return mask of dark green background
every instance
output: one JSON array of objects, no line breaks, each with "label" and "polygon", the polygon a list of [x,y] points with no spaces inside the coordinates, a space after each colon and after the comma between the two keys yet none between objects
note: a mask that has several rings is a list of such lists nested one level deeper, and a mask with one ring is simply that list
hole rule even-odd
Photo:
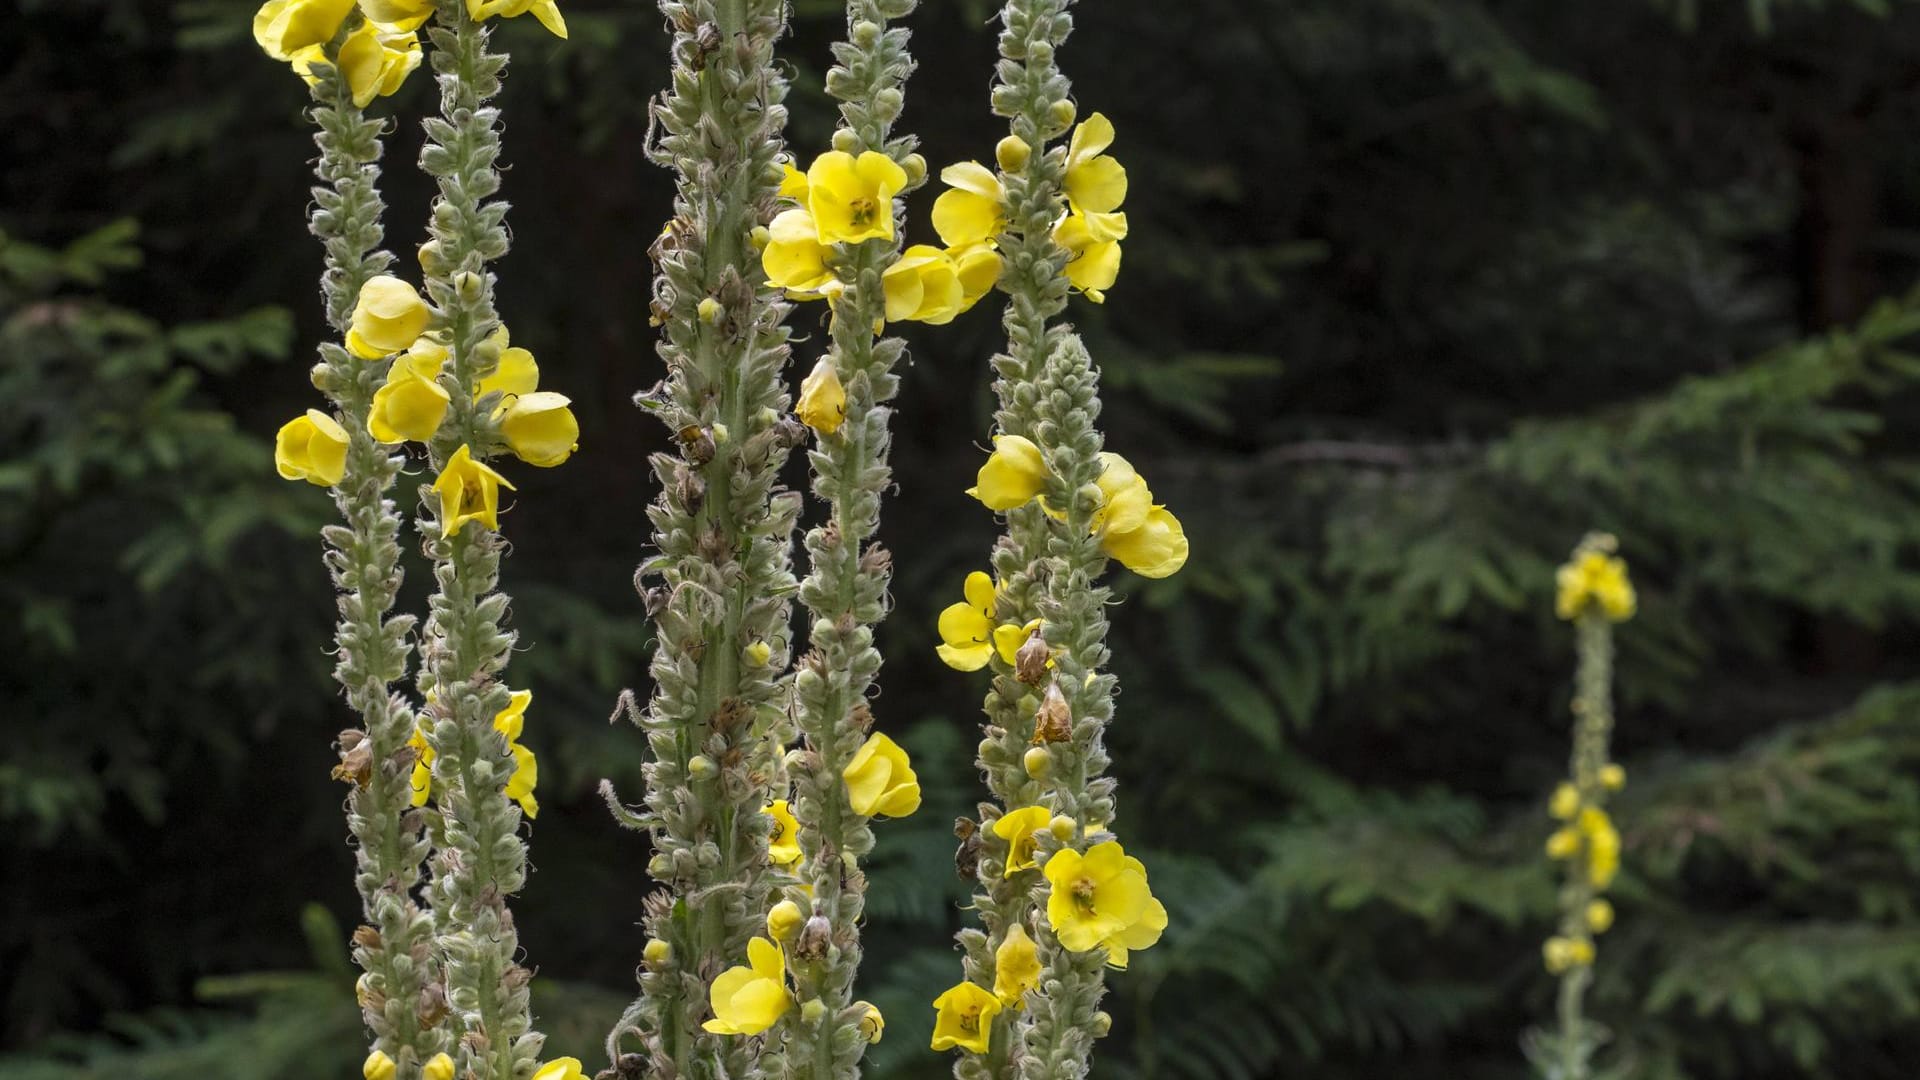
[{"label": "dark green background", "polygon": [[[1920,361],[1900,350],[1920,327],[1920,9],[1887,0],[1556,3],[1543,0],[1098,0],[1061,56],[1083,110],[1107,113],[1132,180],[1124,271],[1106,306],[1071,306],[1106,376],[1106,432],[1187,524],[1193,562],[1163,584],[1121,576],[1113,646],[1124,693],[1112,737],[1126,843],[1146,857],[1173,925],[1114,987],[1097,1077],[1511,1078],[1527,1075],[1518,1040],[1551,1006],[1537,948],[1553,918],[1542,801],[1564,767],[1571,634],[1551,617],[1551,569],[1588,527],[1617,531],[1641,589],[1642,614],[1620,632],[1623,873],[1592,1007],[1617,1036],[1606,1059],[1631,1078],[1910,1078],[1920,1057],[1920,683],[1920,471],[1914,429]],[[268,440],[279,422],[318,401],[303,374],[323,331],[306,205],[312,151],[299,82],[248,41],[249,0],[16,0],[0,13],[0,518],[0,1075],[42,1077],[350,1076],[360,1043],[343,943],[355,916],[331,739],[350,719],[328,678],[331,608],[316,531],[333,513],[322,492],[272,477]],[[646,102],[666,80],[660,17],[645,3],[564,0],[571,42],[519,19],[497,37],[514,55],[503,103],[514,250],[499,266],[504,315],[581,417],[581,454],[559,471],[516,470],[506,581],[523,644],[512,680],[537,692],[526,735],[543,763],[531,882],[515,906],[554,1050],[589,1060],[639,961],[645,843],[614,828],[593,791],[603,775],[637,798],[642,739],[605,720],[621,687],[643,687],[647,633],[630,576],[647,549],[645,455],[666,439],[628,400],[658,378],[644,249],[669,211],[670,177],[642,160]],[[951,818],[970,809],[979,681],[937,664],[933,619],[988,550],[995,523],[965,496],[991,413],[985,361],[1001,340],[991,302],[946,328],[912,328],[884,535],[897,569],[878,719],[914,752],[929,798],[918,816],[880,829],[863,988],[890,1019],[875,1073],[936,1077],[927,1001],[958,976]],[[905,121],[933,165],[988,156],[1003,127],[985,108],[995,39],[985,0],[925,0]],[[418,76],[389,109],[388,241],[405,255],[421,240],[428,187],[412,165],[431,88]],[[794,146],[810,155],[832,130],[819,84],[838,8],[802,0],[792,41]],[[823,345],[817,307],[799,310],[801,371]],[[909,239],[926,240],[931,190],[914,199]]]}]

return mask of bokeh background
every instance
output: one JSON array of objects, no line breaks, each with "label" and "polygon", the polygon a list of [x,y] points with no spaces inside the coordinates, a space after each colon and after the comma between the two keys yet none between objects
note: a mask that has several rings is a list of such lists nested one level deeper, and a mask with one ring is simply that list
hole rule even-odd
[{"label": "bokeh background", "polygon": [[[1551,1011],[1537,946],[1552,924],[1543,799],[1565,767],[1572,637],[1551,615],[1552,568],[1590,526],[1621,536],[1643,603],[1619,637],[1625,869],[1593,999],[1622,1078],[1910,1078],[1920,1059],[1920,686],[1920,547],[1920,142],[1920,10],[1899,0],[1182,0],[1099,0],[1062,54],[1082,109],[1111,116],[1132,181],[1124,271],[1106,306],[1071,306],[1105,372],[1107,433],[1186,522],[1195,555],[1182,575],[1153,584],[1120,573],[1113,651],[1125,694],[1112,736],[1128,847],[1142,849],[1174,923],[1113,987],[1099,1077],[1519,1080],[1521,1033]],[[249,41],[251,0],[12,0],[0,23],[0,1075],[39,1078],[347,1077],[362,1051],[343,936],[357,921],[331,739],[350,719],[329,677],[332,605],[317,555],[326,497],[272,476],[271,432],[316,399],[304,376],[323,330],[305,213],[312,151],[301,84]],[[507,575],[542,775],[531,882],[515,905],[553,1047],[589,1059],[632,986],[647,847],[612,824],[593,791],[602,776],[637,793],[643,740],[606,719],[621,687],[644,687],[648,630],[630,576],[648,548],[646,455],[666,437],[628,401],[658,378],[644,250],[668,212],[669,176],[642,160],[646,107],[666,77],[660,17],[640,0],[567,0],[568,43],[521,19],[499,31],[514,60],[504,97],[514,249],[499,267],[505,317],[581,414],[582,452],[561,471],[520,470]],[[878,718],[913,751],[929,795],[919,815],[880,830],[863,987],[890,1019],[873,1076],[940,1077],[926,1002],[957,975],[949,936],[963,921],[948,825],[981,790],[970,764],[982,684],[935,661],[934,616],[983,559],[996,527],[965,495],[990,415],[986,362],[1001,337],[989,303],[945,329],[913,328],[884,534],[898,568]],[[988,0],[925,0],[905,121],[933,163],[988,156],[1002,128],[985,107],[995,36]],[[413,165],[431,87],[420,77],[389,108],[388,241],[404,254],[422,239],[427,186]],[[796,0],[792,142],[811,153],[832,130],[819,82],[841,18],[832,2]],[[812,308],[799,310],[801,371],[822,345]]]}]

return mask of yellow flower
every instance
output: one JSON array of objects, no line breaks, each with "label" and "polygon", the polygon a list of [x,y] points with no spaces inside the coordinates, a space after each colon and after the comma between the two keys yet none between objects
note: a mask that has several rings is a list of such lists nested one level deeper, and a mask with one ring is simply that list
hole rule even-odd
[{"label": "yellow flower", "polygon": [[437,381],[446,351],[427,338],[419,338],[408,351],[395,359],[383,384],[375,393],[368,416],[368,430],[381,443],[430,440],[441,425],[450,405],[450,393]]},{"label": "yellow flower", "polygon": [[330,415],[310,408],[305,414],[288,422],[278,429],[275,440],[275,463],[278,474],[288,480],[305,480],[317,486],[328,487],[338,484],[343,479],[349,440],[347,432]]},{"label": "yellow flower", "polygon": [[[377,96],[389,96],[398,91],[408,76],[421,65],[423,54],[418,36],[412,29],[390,24],[367,21],[350,33],[342,43],[335,62],[346,80],[355,106],[363,109]],[[291,58],[293,70],[311,85],[319,80],[313,66],[328,63],[323,45],[312,45],[295,52]]]},{"label": "yellow flower", "polygon": [[1585,913],[1588,928],[1594,933],[1605,933],[1615,922],[1615,912],[1613,906],[1605,899],[1597,899],[1590,902]]},{"label": "yellow flower", "polygon": [[1563,828],[1555,831],[1548,839],[1545,850],[1550,858],[1556,860],[1568,859],[1577,854],[1580,848],[1580,835],[1572,829]]},{"label": "yellow flower", "polygon": [[540,23],[553,34],[563,39],[568,37],[567,27],[555,0],[465,0],[470,18],[478,21],[498,16],[513,18],[531,12]]},{"label": "yellow flower", "polygon": [[1070,255],[1064,270],[1071,286],[1096,303],[1103,303],[1105,290],[1113,286],[1122,263],[1120,242],[1128,233],[1125,213],[1082,213],[1077,211],[1064,216],[1054,228],[1052,237]]},{"label": "yellow flower", "polygon": [[1105,552],[1133,572],[1144,577],[1156,579],[1169,576],[1182,568],[1189,557],[1189,545],[1180,521],[1163,506],[1153,506],[1141,527],[1124,532],[1109,532],[1103,537],[1102,545]]},{"label": "yellow flower", "polygon": [[782,866],[791,867],[800,862],[803,856],[797,837],[798,824],[790,809],[788,799],[774,800],[763,812],[772,817],[775,823],[775,829],[769,840],[769,857],[773,862]]},{"label": "yellow flower", "polygon": [[819,239],[813,216],[806,210],[796,208],[784,211],[775,217],[769,227],[769,241],[761,256],[768,285],[786,290],[789,298],[799,300],[823,299],[838,293],[840,284],[825,263],[830,251]]},{"label": "yellow flower", "polygon": [[368,1055],[363,1063],[363,1080],[393,1080],[397,1072],[397,1065],[388,1055],[376,1049]]},{"label": "yellow flower", "polygon": [[422,1074],[423,1080],[454,1080],[455,1072],[455,1065],[451,1057],[445,1051],[436,1054],[424,1064]]},{"label": "yellow flower", "polygon": [[1550,800],[1549,809],[1551,817],[1563,821],[1572,820],[1580,810],[1581,803],[1578,791],[1572,783],[1560,783]]},{"label": "yellow flower", "polygon": [[967,491],[992,511],[1007,511],[1026,505],[1043,491],[1050,473],[1039,447],[1026,437],[1015,435],[998,435],[993,437],[994,448],[987,462],[978,472],[975,487]]},{"label": "yellow flower", "polygon": [[909,246],[883,274],[884,312],[886,322],[917,321],[933,325],[942,325],[951,321],[963,309],[964,289],[954,262],[946,252],[929,245]]},{"label": "yellow flower", "polygon": [[423,725],[418,722],[406,745],[415,750],[415,758],[410,778],[411,792],[411,805],[417,807],[424,806],[429,798],[431,790],[431,766],[437,754],[426,738]]},{"label": "yellow flower", "polygon": [[992,622],[997,591],[993,579],[986,573],[977,571],[968,575],[963,586],[965,601],[948,606],[939,616],[938,629],[944,643],[936,648],[937,654],[948,666],[961,671],[975,671],[984,668],[996,651],[1009,666],[1015,662],[1017,651],[1041,621],[1037,619],[1024,626],[1010,623],[996,626]]},{"label": "yellow flower", "polygon": [[1594,959],[1594,946],[1588,941],[1555,936],[1543,945],[1543,959],[1549,972],[1556,975],[1561,974],[1575,967],[1583,967],[1591,965]]},{"label": "yellow flower", "polygon": [[869,736],[843,771],[850,804],[855,813],[869,817],[881,815],[897,818],[911,815],[921,804],[921,791],[906,752],[885,734],[875,732]]},{"label": "yellow flower", "polygon": [[1109,967],[1126,968],[1129,950],[1148,948],[1157,942],[1168,921],[1165,907],[1151,894],[1144,865],[1137,859],[1126,855],[1118,841],[1107,841],[1091,846],[1084,855],[1067,847],[1049,858],[1043,869],[1050,886],[1047,909],[1049,922],[1063,947],[1078,953],[1102,944],[1107,950]]},{"label": "yellow flower", "polygon": [[797,904],[790,900],[781,900],[770,909],[766,922],[768,936],[776,942],[783,942],[794,936],[807,919]]},{"label": "yellow flower", "polygon": [[952,188],[937,198],[931,213],[932,223],[942,242],[952,248],[963,248],[990,241],[1005,229],[1003,207],[1006,192],[993,172],[977,162],[967,161],[949,166],[941,172],[941,180]]},{"label": "yellow flower", "polygon": [[1603,787],[1611,791],[1619,791],[1625,787],[1627,776],[1623,767],[1617,764],[1608,764],[1601,769],[1598,775],[1599,780]]},{"label": "yellow flower", "polygon": [[1022,925],[1017,922],[1009,929],[1003,942],[995,953],[995,971],[994,994],[1005,1006],[1016,1009],[1021,1007],[1024,994],[1038,985],[1041,971],[1035,944]]},{"label": "yellow flower", "polygon": [[994,834],[1009,844],[1005,868],[1006,877],[1035,866],[1036,832],[1048,828],[1052,815],[1051,811],[1043,806],[1032,806],[1014,810],[1002,815],[993,825]]},{"label": "yellow flower", "polygon": [[802,383],[794,411],[803,424],[822,435],[833,435],[844,421],[846,402],[845,390],[835,367],[828,358],[822,357]]},{"label": "yellow flower", "polygon": [[1621,622],[1633,617],[1638,602],[1623,560],[1599,550],[1587,549],[1577,553],[1571,561],[1559,569],[1556,576],[1557,584],[1556,613],[1561,619],[1573,620],[1596,605],[1609,621]]},{"label": "yellow flower", "polygon": [[769,1029],[788,1011],[792,1003],[785,981],[784,958],[778,946],[765,938],[755,937],[748,944],[748,965],[729,968],[714,979],[710,992],[710,1002],[714,1017],[702,1025],[706,1031],[718,1034],[754,1035]]},{"label": "yellow flower", "polygon": [[364,359],[379,359],[409,348],[427,327],[432,317],[432,310],[409,283],[389,275],[379,275],[368,280],[361,289],[346,340],[348,350]]},{"label": "yellow flower", "polygon": [[994,1017],[1003,1009],[1000,999],[991,992],[975,983],[963,981],[941,994],[932,1004],[938,1012],[931,1042],[932,1050],[939,1051],[957,1048],[978,1054],[988,1053]]},{"label": "yellow flower", "polygon": [[807,204],[814,221],[818,243],[855,243],[874,238],[891,240],[895,236],[892,199],[907,184],[906,172],[885,154],[867,150],[857,157],[841,151],[829,151],[816,158],[807,172]]},{"label": "yellow flower", "polygon": [[490,530],[498,531],[498,503],[500,487],[515,490],[514,486],[489,466],[472,458],[469,447],[462,445],[450,458],[433,485],[439,496],[443,537],[450,537],[469,521],[477,521]]},{"label": "yellow flower", "polygon": [[586,1080],[582,1063],[579,1059],[571,1057],[562,1057],[542,1064],[534,1074],[532,1080]]},{"label": "yellow flower", "polygon": [[858,1028],[860,1034],[868,1043],[879,1043],[882,1039],[885,1023],[882,1013],[875,1005],[865,1001],[856,1001],[852,1007],[861,1010]]},{"label": "yellow flower", "polygon": [[506,325],[500,325],[487,339],[488,343],[498,348],[499,354],[494,370],[477,384],[474,395],[477,402],[496,390],[504,399],[534,393],[538,389],[539,369],[533,354],[524,348],[511,346],[511,338]]},{"label": "yellow flower", "polygon": [[268,0],[257,11],[253,21],[253,32],[256,42],[273,59],[287,61],[301,49],[326,43],[333,38],[354,6],[354,0]]},{"label": "yellow flower", "polygon": [[368,20],[393,25],[404,30],[414,30],[426,22],[436,9],[435,0],[358,0],[360,8]]},{"label": "yellow flower", "polygon": [[1103,152],[1115,141],[1114,127],[1103,114],[1096,112],[1076,127],[1070,139],[1065,174],[1065,187],[1071,205],[1075,211],[1091,214],[1107,213],[1117,210],[1127,195],[1127,176],[1124,166]]},{"label": "yellow flower", "polygon": [[1002,256],[988,244],[983,243],[961,248],[955,248],[948,251],[961,285],[962,296],[960,312],[969,310],[992,289],[999,279],[1003,265]]},{"label": "yellow flower", "polygon": [[553,467],[564,463],[578,447],[579,425],[569,407],[570,399],[555,392],[535,392],[516,396],[506,407],[500,422],[501,434],[511,451],[522,461],[536,467]]},{"label": "yellow flower", "polygon": [[792,159],[783,154],[778,161],[782,171],[782,178],[776,193],[776,197],[788,199],[804,205],[808,198],[808,184],[807,175],[793,166]]},{"label": "yellow flower", "polygon": [[1619,870],[1621,843],[1618,833],[1609,822],[1602,830],[1588,836],[1589,879],[1595,888],[1605,889],[1611,885]]}]

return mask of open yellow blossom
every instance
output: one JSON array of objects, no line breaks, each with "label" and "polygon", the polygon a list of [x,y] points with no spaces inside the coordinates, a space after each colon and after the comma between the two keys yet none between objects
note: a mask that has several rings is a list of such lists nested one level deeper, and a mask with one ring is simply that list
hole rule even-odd
[{"label": "open yellow blossom", "polygon": [[1168,921],[1165,909],[1151,894],[1144,865],[1137,859],[1126,855],[1118,841],[1107,841],[1091,846],[1084,855],[1068,847],[1050,856],[1043,869],[1050,886],[1047,908],[1048,920],[1062,946],[1072,951],[1086,951],[1098,945],[1107,947],[1109,966],[1125,968],[1129,951],[1146,948],[1157,942]]},{"label": "open yellow blossom", "polygon": [[993,439],[993,452],[977,474],[976,485],[967,492],[993,511],[1007,511],[1026,505],[1043,491],[1050,473],[1039,447],[1026,437],[1015,435],[995,435]]},{"label": "open yellow blossom", "polygon": [[534,355],[527,349],[511,345],[510,332],[502,324],[487,339],[488,343],[498,348],[499,354],[493,371],[478,382],[474,394],[476,402],[494,391],[502,394],[502,405],[496,408],[496,416],[504,407],[507,400],[517,396],[534,393],[538,388],[540,373]]},{"label": "open yellow blossom", "polygon": [[1189,544],[1180,521],[1163,506],[1153,506],[1141,527],[1124,532],[1107,531],[1102,540],[1103,551],[1139,576],[1155,579],[1168,577],[1182,568],[1189,557]]},{"label": "open yellow blossom", "polygon": [[885,1024],[884,1016],[879,1009],[870,1002],[856,1001],[851,1008],[859,1010],[858,1030],[861,1036],[869,1043],[877,1043],[882,1040]]},{"label": "open yellow blossom", "polygon": [[932,223],[942,242],[952,248],[963,248],[990,241],[1005,229],[1004,211],[1005,189],[993,172],[977,162],[965,161],[942,169],[941,180],[951,188],[935,200],[931,215]]},{"label": "open yellow blossom", "polygon": [[994,821],[993,833],[1008,844],[1009,848],[1005,866],[1006,877],[1034,866],[1038,832],[1047,829],[1052,818],[1051,810],[1043,806],[1030,806],[1009,811]]},{"label": "open yellow blossom", "polygon": [[370,279],[363,285],[353,312],[346,342],[349,351],[364,359],[378,359],[410,348],[427,327],[432,317],[432,310],[411,284],[390,275],[379,275]]},{"label": "open yellow blossom", "polygon": [[469,17],[478,21],[498,16],[510,19],[531,12],[540,23],[553,34],[563,39],[568,37],[567,27],[555,0],[466,0]]},{"label": "open yellow blossom", "polygon": [[748,943],[748,965],[729,968],[716,977],[710,989],[710,1002],[714,1017],[702,1024],[706,1031],[718,1034],[754,1035],[771,1028],[791,1008],[792,1000],[786,985],[784,957],[777,945],[765,938],[755,937]]},{"label": "open yellow blossom", "polygon": [[[421,65],[423,57],[420,40],[412,29],[368,20],[350,33],[342,43],[335,61],[346,81],[355,107],[364,108],[377,96],[390,96],[399,90],[408,76]],[[327,62],[324,46],[316,44],[296,51],[290,59],[294,71],[310,84],[318,82],[313,65]]]},{"label": "open yellow blossom", "polygon": [[508,447],[521,461],[536,467],[553,467],[564,463],[578,448],[579,425],[570,408],[570,399],[561,394],[543,391],[524,394],[514,397],[501,416],[500,431]]},{"label": "open yellow blossom", "polygon": [[376,1049],[365,1058],[362,1071],[364,1080],[393,1080],[397,1072],[397,1065],[388,1055]]},{"label": "open yellow blossom", "polygon": [[1602,823],[1586,832],[1589,880],[1595,888],[1604,889],[1609,887],[1618,873],[1620,862],[1621,840],[1618,832],[1602,811]]},{"label": "open yellow blossom", "polygon": [[542,1064],[534,1074],[532,1080],[586,1080],[582,1062],[578,1058],[568,1057],[561,1057]]},{"label": "open yellow blossom", "polygon": [[255,12],[252,27],[256,43],[273,59],[285,61],[292,59],[294,54],[307,47],[321,45],[331,40],[354,7],[354,0],[268,0]]},{"label": "open yellow blossom", "polygon": [[815,225],[818,243],[855,243],[876,238],[891,240],[895,237],[892,198],[908,183],[905,171],[887,155],[869,150],[856,156],[840,151],[829,151],[816,158],[807,172],[807,204]]},{"label": "open yellow blossom", "polygon": [[954,262],[946,252],[930,245],[915,245],[907,248],[883,274],[884,309],[886,322],[915,321],[936,325],[948,323],[963,310],[964,289]]},{"label": "open yellow blossom", "polygon": [[784,211],[775,217],[769,227],[769,241],[761,256],[768,285],[786,290],[789,298],[799,300],[826,298],[837,291],[839,283],[825,261],[831,251],[819,240],[813,217],[807,210],[797,208]]},{"label": "open yellow blossom", "polygon": [[414,750],[415,756],[410,778],[411,792],[411,805],[417,807],[424,806],[430,797],[432,783],[431,766],[437,755],[426,738],[423,724],[424,718],[418,722],[406,745]]},{"label": "open yellow blossom", "polygon": [[987,243],[948,250],[961,286],[962,297],[959,311],[963,313],[971,308],[990,291],[999,280],[1003,267],[1003,257]]},{"label": "open yellow blossom", "polygon": [[937,1016],[931,1043],[932,1050],[939,1051],[958,1048],[977,1054],[986,1054],[989,1048],[993,1021],[1003,1007],[1001,1000],[989,990],[969,981],[964,981],[943,992],[933,1003]]},{"label": "open yellow blossom", "polygon": [[455,1065],[450,1055],[444,1052],[436,1054],[425,1063],[422,1068],[422,1074],[423,1080],[454,1080],[455,1072]]},{"label": "open yellow blossom", "polygon": [[1561,619],[1572,620],[1596,606],[1609,621],[1621,622],[1633,617],[1638,602],[1623,560],[1602,550],[1588,549],[1577,553],[1573,560],[1559,569],[1556,576],[1557,584],[1556,612]]},{"label": "open yellow blossom", "polygon": [[949,606],[939,615],[938,630],[944,643],[935,649],[942,661],[958,671],[976,671],[986,666],[995,652],[1009,665],[1013,664],[1018,649],[1038,625],[1039,619],[1025,626],[1010,623],[994,626],[993,619],[997,590],[991,575],[976,571],[968,575],[963,586],[964,601]]},{"label": "open yellow blossom", "polygon": [[1075,211],[1091,214],[1108,213],[1118,209],[1127,194],[1127,177],[1125,167],[1104,152],[1114,141],[1115,129],[1103,114],[1096,112],[1078,125],[1070,137],[1064,183],[1070,203]]},{"label": "open yellow blossom", "polygon": [[775,828],[769,840],[769,858],[776,864],[790,868],[800,862],[803,856],[798,840],[798,823],[791,811],[789,801],[781,799],[774,801],[763,811],[775,821]]},{"label": "open yellow blossom", "polygon": [[794,411],[802,423],[821,435],[833,435],[845,419],[846,393],[835,366],[828,358],[822,357],[802,383]]},{"label": "open yellow blossom", "polygon": [[1105,291],[1115,283],[1121,264],[1121,241],[1127,234],[1126,214],[1122,213],[1088,213],[1074,212],[1063,217],[1053,230],[1053,239],[1067,251],[1069,258],[1063,272],[1072,287],[1097,303],[1104,303]]},{"label": "open yellow blossom", "polygon": [[1543,957],[1545,965],[1549,972],[1556,975],[1562,974],[1573,968],[1589,966],[1594,961],[1595,951],[1590,941],[1555,936],[1543,945]]},{"label": "open yellow blossom", "polygon": [[358,0],[361,10],[369,20],[392,25],[404,30],[416,29],[430,18],[436,10],[436,0]]},{"label": "open yellow blossom", "polygon": [[278,474],[287,480],[304,480],[317,486],[330,487],[343,480],[349,437],[344,428],[328,414],[310,408],[302,415],[281,426],[275,436],[275,463]]},{"label": "open yellow blossom", "polygon": [[449,459],[433,486],[440,498],[440,513],[444,537],[451,537],[468,521],[477,521],[490,530],[498,531],[498,504],[500,487],[515,491],[515,486],[490,467],[472,457],[469,447],[463,444]]},{"label": "open yellow blossom", "polygon": [[905,817],[918,810],[921,800],[921,790],[906,752],[885,734],[876,732],[869,736],[842,772],[850,804],[855,813],[865,816]]},{"label": "open yellow blossom", "polygon": [[375,393],[368,416],[368,431],[379,442],[427,441],[437,432],[450,406],[450,393],[437,380],[444,358],[444,349],[436,356],[431,339],[421,338],[429,347],[423,350],[419,343],[395,359],[383,384]]},{"label": "open yellow blossom", "polygon": [[1563,782],[1557,787],[1550,800],[1549,809],[1550,815],[1555,819],[1565,821],[1573,819],[1580,809],[1581,803],[1578,791],[1573,784]]},{"label": "open yellow blossom", "polygon": [[1022,1005],[1024,994],[1038,986],[1042,969],[1038,959],[1036,946],[1022,924],[1016,923],[1008,930],[1002,945],[995,951],[995,968],[994,995],[1008,1008],[1019,1009]]}]

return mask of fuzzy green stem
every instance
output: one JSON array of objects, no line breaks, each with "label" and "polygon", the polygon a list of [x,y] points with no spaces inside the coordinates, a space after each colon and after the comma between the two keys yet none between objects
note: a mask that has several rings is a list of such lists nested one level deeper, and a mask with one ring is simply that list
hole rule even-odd
[{"label": "fuzzy green stem", "polygon": [[773,45],[786,30],[783,0],[661,0],[672,34],[672,87],[654,113],[663,134],[651,157],[678,173],[675,216],[650,248],[657,267],[653,304],[668,378],[635,399],[673,432],[677,452],[649,459],[663,490],[649,510],[657,551],[635,575],[655,619],[654,694],[644,709],[624,699],[650,745],[645,812],[626,810],[602,784],[620,821],[649,833],[655,852],[648,873],[664,887],[647,898],[643,924],[662,949],[641,974],[641,993],[610,1035],[607,1052],[623,1075],[743,1078],[781,1073],[779,1050],[765,1039],[705,1033],[708,978],[744,961],[747,941],[763,923],[770,884],[767,807],[790,728],[780,701],[794,581],[790,565],[799,498],[777,489],[778,472],[804,433],[786,414],[787,305],[766,282],[751,233],[772,217],[787,85],[773,61]]},{"label": "fuzzy green stem", "polygon": [[[420,814],[410,813],[412,709],[391,687],[405,676],[414,618],[390,615],[401,581],[398,514],[389,496],[401,465],[366,430],[371,397],[384,365],[359,359],[334,343],[325,344],[313,375],[336,408],[350,441],[344,477],[333,493],[345,525],[326,528],[326,563],[339,596],[335,673],[363,727],[342,734],[340,775],[355,782],[347,803],[347,824],[356,841],[356,882],[367,923],[353,934],[353,956],[364,972],[358,995],[376,1049],[394,1059],[399,1077],[415,1077],[424,1061],[446,1048],[439,982],[430,954],[431,918],[414,900],[429,847]],[[319,156],[310,230],[323,241],[327,259],[322,284],[330,326],[344,335],[362,284],[390,264],[391,254],[381,249],[383,204],[378,191],[381,123],[363,116],[337,68],[321,69],[312,90]]]}]

